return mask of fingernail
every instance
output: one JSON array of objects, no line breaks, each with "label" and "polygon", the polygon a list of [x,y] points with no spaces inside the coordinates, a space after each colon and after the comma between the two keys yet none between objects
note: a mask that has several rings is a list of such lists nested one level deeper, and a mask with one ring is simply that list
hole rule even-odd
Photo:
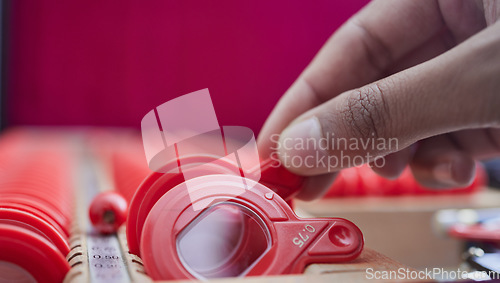
[{"label": "fingernail", "polygon": [[432,170],[435,179],[440,182],[444,184],[451,185],[455,185],[457,184],[453,177],[452,168],[452,162],[443,162],[434,166],[433,171]]},{"label": "fingernail", "polygon": [[294,172],[307,175],[326,173],[328,163],[326,161],[328,153],[325,147],[321,146],[322,132],[320,123],[316,117],[313,117],[306,120],[293,124],[284,130],[280,137],[280,147],[278,151],[280,158],[285,166]]}]

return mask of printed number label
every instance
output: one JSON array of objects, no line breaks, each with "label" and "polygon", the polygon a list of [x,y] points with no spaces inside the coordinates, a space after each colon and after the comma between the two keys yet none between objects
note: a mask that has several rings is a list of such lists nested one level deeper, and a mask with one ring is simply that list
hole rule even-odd
[{"label": "printed number label", "polygon": [[313,233],[315,232],[315,228],[312,225],[308,224],[307,223],[301,233],[300,231],[298,234],[298,237],[293,238],[292,243],[300,247],[303,247],[304,243],[308,241],[310,238],[308,234],[306,233]]}]

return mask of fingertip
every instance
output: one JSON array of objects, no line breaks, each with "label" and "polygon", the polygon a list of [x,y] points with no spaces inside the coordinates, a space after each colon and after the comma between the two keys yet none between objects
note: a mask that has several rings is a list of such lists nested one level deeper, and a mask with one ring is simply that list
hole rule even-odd
[{"label": "fingertip", "polygon": [[382,177],[392,180],[398,178],[407,166],[412,154],[412,150],[409,147],[402,150],[385,156],[377,159],[369,163],[369,165],[373,171]]},{"label": "fingertip", "polygon": [[451,168],[451,172],[452,180],[457,184],[461,186],[466,186],[470,185],[473,181],[475,177],[476,169],[474,160],[470,157],[462,154],[458,156],[452,161]]},{"label": "fingertip", "polygon": [[475,164],[473,160],[466,156],[462,154],[456,154],[452,159],[443,161],[437,164],[432,168],[432,172],[434,177],[437,182],[443,186],[456,186],[461,187],[466,186],[471,184],[474,178],[475,174]]},{"label": "fingertip", "polygon": [[459,153],[454,153],[456,154],[445,156],[438,159],[440,160],[427,168],[419,168],[411,167],[415,177],[419,183],[431,188],[440,188],[463,187],[470,185],[474,180],[476,171],[475,167],[475,163],[473,159],[467,155]]},{"label": "fingertip", "polygon": [[321,146],[322,134],[321,125],[317,118],[313,116],[304,120],[295,122],[288,126],[280,135],[279,142],[278,155],[282,163],[286,168],[294,173],[305,176],[310,176],[328,173],[332,170],[336,169],[329,161],[329,154],[326,149]]},{"label": "fingertip", "polygon": [[304,201],[310,201],[321,198],[327,193],[334,181],[338,173],[332,174],[326,174],[310,177],[306,179],[306,182],[303,188],[296,197],[297,198]]}]

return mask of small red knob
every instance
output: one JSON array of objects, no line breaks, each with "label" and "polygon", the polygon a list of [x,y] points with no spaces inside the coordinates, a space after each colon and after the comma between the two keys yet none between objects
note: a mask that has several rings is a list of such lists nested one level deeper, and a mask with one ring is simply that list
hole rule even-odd
[{"label": "small red knob", "polygon": [[114,191],[109,191],[98,194],[92,201],[89,208],[89,217],[92,224],[97,230],[99,232],[103,234],[108,234],[116,232],[121,225],[126,221],[128,206],[126,199],[120,194]]}]

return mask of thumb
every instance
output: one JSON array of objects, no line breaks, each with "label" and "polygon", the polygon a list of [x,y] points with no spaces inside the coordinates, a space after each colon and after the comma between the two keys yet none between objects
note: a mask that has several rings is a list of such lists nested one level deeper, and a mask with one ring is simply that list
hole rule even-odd
[{"label": "thumb", "polygon": [[292,122],[281,134],[275,148],[283,164],[292,171],[304,175],[316,175],[331,172],[369,162],[377,162],[378,158],[403,149],[417,141],[431,136],[468,128],[496,127],[500,126],[500,113],[496,109],[500,103],[498,92],[500,85],[498,78],[500,71],[500,24],[496,23],[451,50],[431,60],[356,90],[348,91],[305,113]]}]

